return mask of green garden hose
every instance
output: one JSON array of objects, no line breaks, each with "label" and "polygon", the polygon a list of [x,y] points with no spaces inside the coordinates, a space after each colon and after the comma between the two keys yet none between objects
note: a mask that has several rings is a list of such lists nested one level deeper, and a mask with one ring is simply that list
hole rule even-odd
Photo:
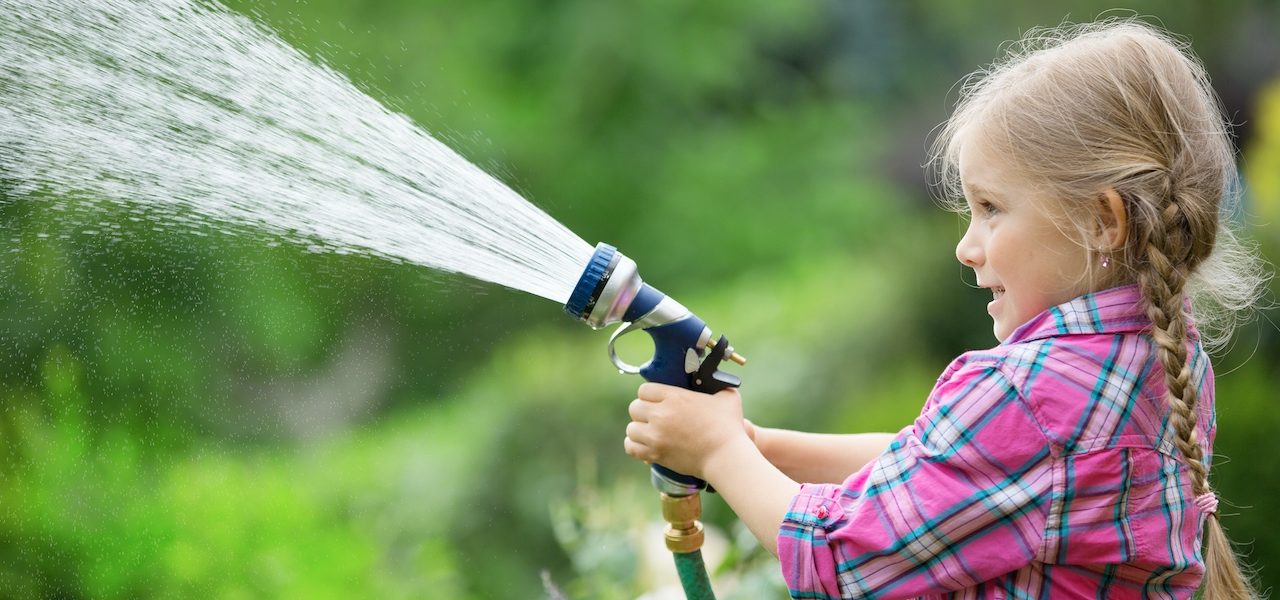
[{"label": "green garden hose", "polygon": [[700,549],[689,553],[673,553],[678,574],[687,599],[692,600],[714,600],[715,598]]}]

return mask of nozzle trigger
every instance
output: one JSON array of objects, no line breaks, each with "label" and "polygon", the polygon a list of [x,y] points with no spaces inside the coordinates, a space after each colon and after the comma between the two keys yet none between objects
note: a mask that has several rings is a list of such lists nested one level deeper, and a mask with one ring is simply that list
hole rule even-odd
[{"label": "nozzle trigger", "polygon": [[705,393],[712,394],[731,387],[740,387],[742,381],[737,375],[719,370],[720,363],[724,361],[726,352],[729,346],[727,338],[721,335],[718,341],[708,354],[697,371],[691,375],[693,390]]}]

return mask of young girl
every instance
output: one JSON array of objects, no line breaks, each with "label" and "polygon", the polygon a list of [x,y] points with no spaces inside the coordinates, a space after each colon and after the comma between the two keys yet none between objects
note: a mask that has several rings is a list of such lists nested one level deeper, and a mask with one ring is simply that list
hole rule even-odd
[{"label": "young girl", "polygon": [[1220,218],[1225,196],[1235,189],[1233,153],[1220,107],[1201,65],[1163,32],[1130,19],[1035,32],[1001,62],[970,82],[935,145],[936,172],[970,222],[955,255],[994,296],[988,307],[999,346],[961,355],[943,372],[916,421],[895,434],[826,436],[754,427],[742,420],[741,399],[733,390],[711,396],[645,383],[632,404],[625,448],[629,454],[711,482],[767,549],[777,554],[793,597],[1133,598],[1190,597],[1202,585],[1207,599],[1253,597],[1218,522],[1218,502],[1208,480],[1214,431],[1213,375],[1198,322],[1228,333],[1232,314],[1253,304],[1264,280],[1258,259],[1238,243]]}]

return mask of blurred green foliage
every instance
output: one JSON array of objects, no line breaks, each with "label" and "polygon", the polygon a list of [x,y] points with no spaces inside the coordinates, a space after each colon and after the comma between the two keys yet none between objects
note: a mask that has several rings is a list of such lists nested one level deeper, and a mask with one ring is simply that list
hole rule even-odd
[{"label": "blurred green foliage", "polygon": [[[658,511],[643,468],[621,454],[625,406],[638,380],[616,376],[605,360],[603,338],[563,318],[558,307],[516,292],[361,256],[314,254],[255,233],[156,228],[140,210],[124,207],[53,211],[47,197],[12,197],[0,181],[0,384],[0,596],[78,598],[195,597],[530,598],[558,589],[575,598],[630,598],[662,588],[663,563],[649,557]],[[612,4],[581,1],[371,2],[282,0],[274,4],[233,3],[491,171],[589,241],[608,240],[639,261],[644,274],[733,338],[752,363],[743,370],[749,416],[761,424],[824,431],[894,430],[909,421],[950,357],[991,341],[980,292],[968,289],[952,254],[960,223],[932,206],[919,169],[929,129],[944,118],[951,85],[1028,27],[1097,16],[1105,4],[988,2],[980,11],[969,4],[915,1],[780,3],[749,0]],[[1249,193],[1247,228],[1274,260],[1280,240],[1280,89],[1275,5],[1241,1],[1145,3],[1135,7],[1192,38],[1236,121]],[[1268,524],[1276,489],[1278,331],[1264,314],[1218,359],[1220,428],[1215,482],[1238,514],[1225,523],[1274,586],[1280,547]],[[705,512],[721,548],[714,562],[723,598],[782,595],[776,567],[713,496]]]}]

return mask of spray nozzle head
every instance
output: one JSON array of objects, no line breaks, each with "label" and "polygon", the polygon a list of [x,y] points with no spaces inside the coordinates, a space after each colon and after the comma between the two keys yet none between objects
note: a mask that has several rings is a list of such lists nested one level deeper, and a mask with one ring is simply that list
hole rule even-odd
[{"label": "spray nozzle head", "polygon": [[620,322],[635,298],[644,286],[638,274],[635,262],[628,258],[606,243],[599,243],[564,308],[567,313],[595,328],[599,328],[614,323]]}]

